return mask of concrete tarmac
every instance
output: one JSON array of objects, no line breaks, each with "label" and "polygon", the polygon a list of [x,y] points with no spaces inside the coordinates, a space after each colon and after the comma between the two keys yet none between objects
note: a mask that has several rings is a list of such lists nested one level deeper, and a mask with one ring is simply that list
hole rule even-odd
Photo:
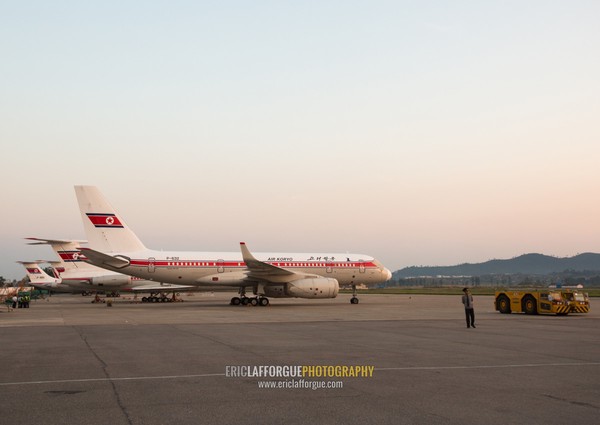
[{"label": "concrete tarmac", "polygon": [[[230,293],[204,294],[183,295],[184,303],[136,304],[126,299],[116,299],[112,307],[90,303],[90,298],[65,294],[32,302],[30,309],[0,310],[0,422],[14,425],[23,424],[373,424],[597,424],[600,417],[600,300],[593,299],[590,314],[554,316],[501,315],[493,310],[493,297],[475,296],[476,329],[467,329],[460,296],[390,295],[360,295],[360,304],[352,305],[344,294],[333,300],[272,299],[269,307],[229,306]],[[233,371],[253,371],[239,366],[374,366],[371,377],[244,377],[226,376]],[[291,388],[295,386],[322,385],[342,388]],[[279,385],[287,388],[260,388],[265,385]],[[339,373],[342,369],[324,368]]]}]

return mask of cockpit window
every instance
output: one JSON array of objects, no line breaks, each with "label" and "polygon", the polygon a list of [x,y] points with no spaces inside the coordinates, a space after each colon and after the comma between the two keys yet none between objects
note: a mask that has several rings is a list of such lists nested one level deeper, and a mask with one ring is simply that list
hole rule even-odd
[{"label": "cockpit window", "polygon": [[548,295],[548,299],[551,301],[558,301],[562,300],[562,295],[559,293],[551,293]]}]

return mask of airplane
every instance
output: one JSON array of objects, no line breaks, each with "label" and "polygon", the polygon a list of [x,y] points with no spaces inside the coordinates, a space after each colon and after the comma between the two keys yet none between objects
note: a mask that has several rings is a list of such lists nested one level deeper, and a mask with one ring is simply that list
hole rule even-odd
[{"label": "airplane", "polygon": [[[60,275],[59,271],[65,269],[60,265],[65,264],[61,261],[38,260],[36,261],[16,261],[24,266],[30,281],[33,286],[39,289],[44,289],[62,293],[67,292],[73,293],[90,294],[93,288],[90,288],[89,280],[83,279],[63,279]],[[52,276],[47,273],[39,264],[49,264],[52,271]],[[102,269],[98,269],[105,273]]]},{"label": "airplane", "polygon": [[77,240],[49,239],[30,237],[24,239],[33,241],[28,245],[50,245],[53,250],[60,260],[51,263],[56,265],[53,268],[62,283],[74,289],[82,289],[87,291],[100,290],[115,293],[119,291],[132,292],[149,292],[151,297],[143,297],[142,301],[156,302],[166,300],[166,296],[157,296],[167,292],[176,291],[197,290],[197,286],[187,285],[178,285],[145,280],[96,267],[84,261],[85,257],[77,248],[88,241]]},{"label": "airplane", "polygon": [[[234,305],[247,304],[265,306],[269,304],[268,297],[277,298],[293,297],[310,299],[335,298],[338,294],[340,285],[351,285],[353,289],[351,304],[358,304],[356,284],[374,285],[391,279],[391,272],[373,257],[361,254],[320,253],[257,253],[253,255],[244,242],[240,242],[240,252],[165,252],[147,249],[118,213],[112,207],[96,186],[74,186],[89,247],[79,247],[87,262],[102,268],[145,279],[176,284],[201,286],[214,285],[237,288],[239,295],[232,298],[230,304]],[[246,297],[247,288],[251,289],[254,297]]]},{"label": "airplane", "polygon": [[42,260],[35,261],[18,261],[16,262],[22,264],[25,269],[31,285],[37,289],[49,290],[59,292],[71,292],[71,288],[65,285],[62,285],[61,279],[57,277],[53,277],[47,274],[39,264],[42,263],[48,263],[48,261]]}]

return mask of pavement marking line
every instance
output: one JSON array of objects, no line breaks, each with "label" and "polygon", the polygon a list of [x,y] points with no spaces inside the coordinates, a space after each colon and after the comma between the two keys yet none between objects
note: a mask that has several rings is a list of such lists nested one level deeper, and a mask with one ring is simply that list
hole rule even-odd
[{"label": "pavement marking line", "polygon": [[520,364],[498,365],[486,365],[464,366],[441,366],[419,367],[407,367],[385,368],[375,368],[374,371],[413,370],[433,370],[474,369],[484,369],[507,368],[543,367],[572,366],[600,366],[600,362],[591,362],[587,363],[557,363],[535,364]]},{"label": "pavement marking line", "polygon": [[45,384],[68,383],[104,382],[117,381],[132,381],[143,380],[166,379],[185,379],[203,377],[225,376],[225,373],[215,373],[213,374],[180,375],[164,376],[129,377],[115,378],[98,378],[82,379],[60,380],[38,381],[14,382],[10,382],[0,383],[0,387],[4,386],[27,385],[40,385]]},{"label": "pavement marking line", "polygon": [[[8,382],[0,383],[0,387],[6,386],[29,385],[38,385],[64,383],[75,383],[123,381],[159,380],[170,379],[184,379],[208,377],[226,376],[226,373],[213,373],[211,374],[177,375],[163,376],[128,377],[116,378],[98,378],[82,379],[60,380],[36,381],[14,382]],[[374,371],[382,371],[439,370],[489,369],[512,368],[541,367],[576,366],[600,366],[600,362],[589,362],[587,363],[557,363],[535,364],[521,364],[499,365],[457,366],[440,366],[416,367],[375,368]]]}]

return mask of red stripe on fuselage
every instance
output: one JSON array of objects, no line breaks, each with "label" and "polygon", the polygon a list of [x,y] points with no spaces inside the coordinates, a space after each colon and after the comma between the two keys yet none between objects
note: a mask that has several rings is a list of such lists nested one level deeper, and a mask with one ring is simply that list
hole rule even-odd
[{"label": "red stripe on fuselage", "polygon": [[[197,268],[201,267],[210,268],[218,267],[233,268],[243,268],[247,266],[244,262],[232,261],[225,261],[221,262],[212,260],[213,261],[167,261],[131,260],[130,263],[133,266],[145,267],[152,265],[155,267],[190,267]],[[367,268],[378,268],[372,261],[367,262],[332,262],[328,263],[320,262],[265,262],[274,266],[284,268],[323,268],[330,267],[338,269],[358,268],[362,267]]]}]

